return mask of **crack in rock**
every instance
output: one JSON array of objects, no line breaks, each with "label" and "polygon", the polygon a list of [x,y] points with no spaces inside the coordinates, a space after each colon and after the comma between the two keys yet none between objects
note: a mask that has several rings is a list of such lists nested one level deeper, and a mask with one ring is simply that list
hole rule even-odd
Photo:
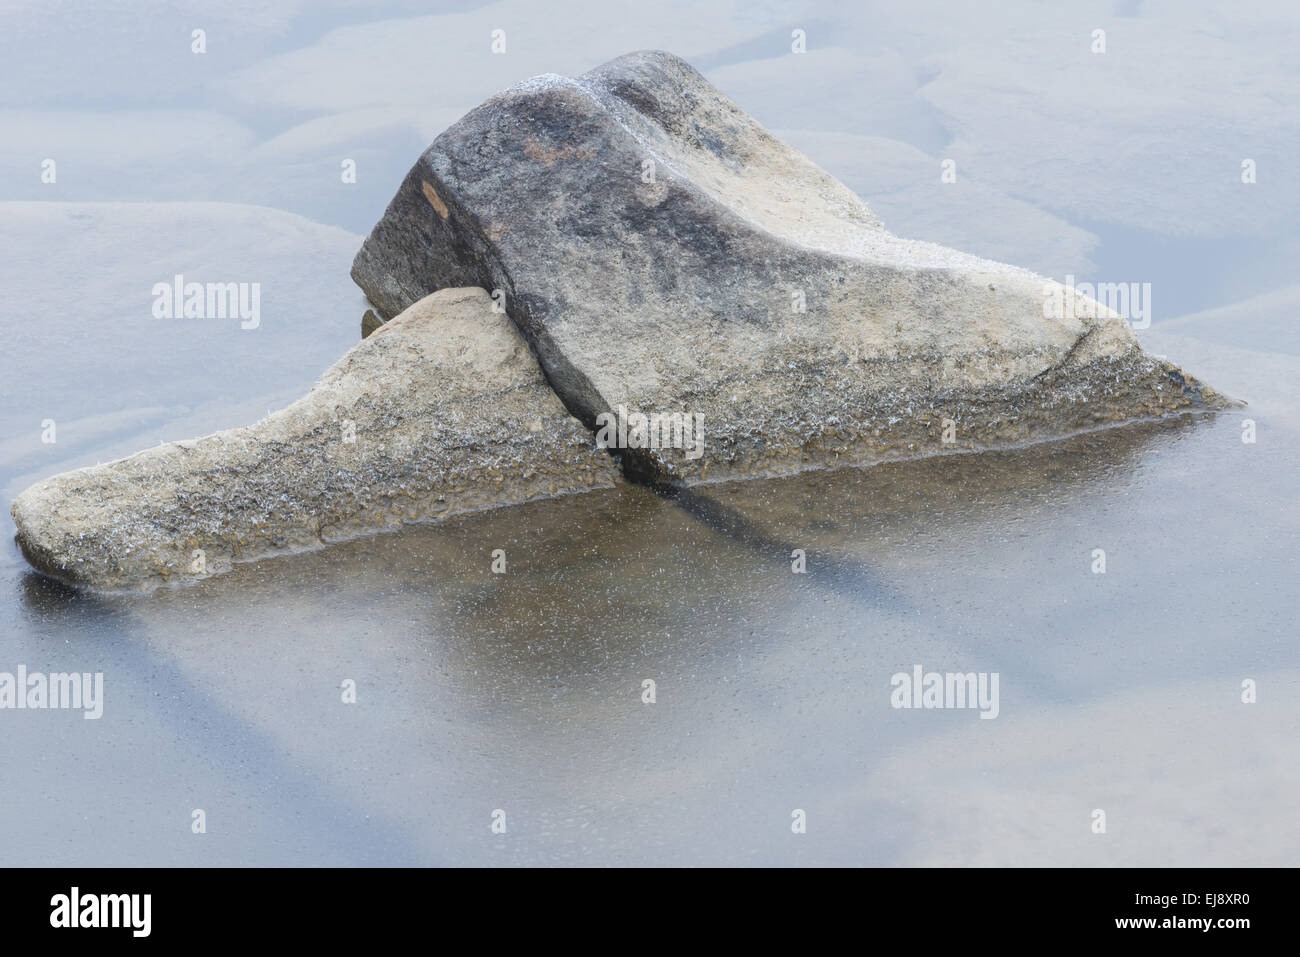
[{"label": "crack in rock", "polygon": [[[777,140],[679,58],[653,50],[621,57],[577,78],[539,76],[490,99],[441,134],[415,164],[355,258],[351,274],[375,308],[362,319],[362,339],[301,400],[255,424],[46,479],[23,492],[11,506],[21,547],[33,565],[60,578],[109,589],[194,580],[262,556],[311,548],[386,528],[615,484],[619,473],[662,489],[959,451],[1007,448],[1109,426],[1233,404],[1180,369],[1145,354],[1121,316],[1024,269],[890,234],[862,200],[800,153]],[[1049,319],[1043,303],[1053,299],[1069,307]]]}]

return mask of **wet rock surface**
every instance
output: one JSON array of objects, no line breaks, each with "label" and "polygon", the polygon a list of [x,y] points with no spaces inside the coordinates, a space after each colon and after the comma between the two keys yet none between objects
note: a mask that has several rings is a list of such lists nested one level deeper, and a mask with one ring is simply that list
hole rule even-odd
[{"label": "wet rock surface", "polygon": [[[688,484],[887,460],[940,451],[1007,447],[1123,422],[1223,406],[1227,400],[1169,363],[1147,356],[1118,314],[1029,271],[889,234],[861,199],[802,155],[778,141],[680,59],[658,51],[622,57],[574,80],[548,74],[491,98],[439,136],[415,165],[355,259],[353,277],[384,317],[442,286],[473,284],[493,291],[534,347],[551,385],[572,413],[594,430],[605,413],[702,415],[706,450],[696,458],[679,448],[625,448],[622,462],[630,475],[658,484]],[[1054,297],[1058,316],[1044,315]]]},{"label": "wet rock surface", "polygon": [[[11,508],[24,554],[38,568],[66,580],[112,589],[202,578],[242,561],[315,547],[390,527],[616,484],[618,472],[661,489],[962,451],[1008,448],[1128,422],[1223,407],[1232,402],[1171,364],[1145,354],[1124,319],[1090,299],[1025,270],[889,234],[862,200],[798,152],[776,140],[683,61],[667,53],[648,52],[624,56],[576,79],[539,76],[485,102],[440,135],[416,164],[355,258],[352,274],[374,306],[361,320],[362,339],[301,400],[251,426],[152,448],[116,462],[54,476],[22,492]],[[718,503],[698,496],[679,502],[693,514],[720,515]]]},{"label": "wet rock surface", "polygon": [[200,578],[229,568],[232,563],[311,548],[381,529],[545,497],[612,486],[617,476],[608,454],[594,449],[590,434],[570,416],[548,387],[526,342],[480,289],[445,289],[418,302],[345,354],[302,399],[249,427],[152,448],[122,460],[58,475],[32,485],[11,506],[24,553],[36,567],[66,580],[110,589]]}]

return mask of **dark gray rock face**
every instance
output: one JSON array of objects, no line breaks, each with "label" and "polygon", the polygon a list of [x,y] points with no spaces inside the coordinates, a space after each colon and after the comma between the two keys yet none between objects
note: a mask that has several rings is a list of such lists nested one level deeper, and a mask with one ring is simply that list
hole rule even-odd
[{"label": "dark gray rock face", "polygon": [[1143,353],[1125,321],[1106,308],[1032,272],[889,234],[860,199],[798,152],[779,142],[681,60],[667,53],[626,55],[578,78],[540,76],[486,101],[437,138],[415,165],[355,259],[352,275],[385,319],[440,287],[480,286],[491,291],[534,348],[547,378],[569,410],[592,430],[603,412],[695,415],[703,419],[704,454],[676,448],[628,448],[623,461],[631,473],[661,483],[693,483],[895,458],[935,451],[1012,445],[1120,422],[1224,405],[1227,400],[1181,371]]}]

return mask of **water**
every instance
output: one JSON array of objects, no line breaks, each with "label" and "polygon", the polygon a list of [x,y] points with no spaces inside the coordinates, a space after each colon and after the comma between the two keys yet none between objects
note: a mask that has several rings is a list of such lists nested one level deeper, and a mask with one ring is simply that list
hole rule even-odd
[{"label": "water", "polygon": [[[1293,859],[1300,833],[1291,810],[1297,771],[1294,587],[1300,515],[1264,507],[1296,468],[1289,441],[1243,445],[1234,415],[1102,432],[1006,454],[964,455],[708,488],[697,501],[672,501],[635,486],[481,514],[250,565],[192,587],[110,599],[78,594],[24,569],[11,547],[3,564],[5,660],[46,671],[104,671],[105,716],[90,722],[71,712],[7,712],[0,839],[7,863],[299,864],[488,863],[1284,863]],[[986,722],[971,711],[906,711],[889,706],[889,677],[920,663],[928,670],[1000,673],[1000,716]],[[793,808],[806,810],[810,831],[797,839],[788,829]],[[1239,703],[1242,678],[1259,683],[1259,704]],[[1105,838],[1087,830],[1094,807],[1109,815]],[[191,809],[207,812],[208,834],[190,834]],[[507,573],[490,572],[491,549],[506,549]],[[808,573],[791,573],[791,549],[806,550]],[[1093,547],[1106,548],[1106,574],[1091,573]],[[506,810],[507,835],[490,833],[493,810]],[[656,703],[641,703],[643,679],[656,681]],[[357,703],[341,702],[343,680],[356,681]]]},{"label": "water", "polygon": [[[903,235],[946,241],[1082,280],[1160,281],[1147,346],[1250,405],[1246,410],[1100,432],[1008,453],[956,456],[706,488],[672,500],[636,486],[484,513],[246,566],[191,587],[114,598],[75,592],[32,573],[19,555],[6,509],[0,528],[0,670],[104,672],[103,718],[65,711],[0,711],[0,864],[1059,864],[1294,864],[1300,857],[1300,716],[1296,635],[1298,366],[1290,315],[1294,228],[1271,226],[1248,240],[1249,263],[1224,251],[1241,232],[1202,217],[1197,238],[1146,251],[1131,226],[1141,207],[1065,212],[962,158],[959,184],[984,177],[984,193],[931,205],[907,172],[926,149],[936,190],[946,95],[982,87],[970,64],[1012,55],[1049,104],[1058,90],[1014,49],[986,36],[969,49],[934,16],[906,27],[897,8],[876,25],[807,18],[817,71],[780,73],[789,31],[784,15],[713,12],[709,30],[637,21],[617,49],[601,49],[577,4],[554,45],[476,72],[467,52],[456,53],[473,90],[438,93],[439,123],[532,71],[574,72],[632,47],[670,46],[729,78],[740,101],[772,125],[819,132],[799,143],[866,195],[906,197],[885,221]],[[38,477],[253,420],[299,396],[357,337],[363,301],[346,276],[352,255],[423,139],[363,102],[255,105],[249,90],[275,79],[276,55],[308,45],[353,14],[313,13],[204,68],[166,102],[126,74],[106,77],[98,100],[64,76],[24,116],[51,117],[70,105],[102,117],[93,136],[61,146],[60,158],[96,157],[90,186],[65,163],[66,194],[43,194],[28,174],[0,202],[0,329],[0,487],[6,502]],[[138,122],[142,103],[235,117],[249,138],[209,176],[198,154],[140,163],[102,151],[103,128]],[[198,281],[260,281],[263,321],[255,332],[213,319],[163,324],[149,315],[150,287],[180,271]],[[890,676],[913,669],[999,673],[999,713],[891,708]],[[1076,160],[1064,142],[1042,146],[1063,172],[1133,135],[1120,97]],[[890,73],[893,93],[861,115],[841,98],[822,109],[812,92],[836,87],[842,77]],[[1194,164],[1169,163],[1152,222],[1183,201],[1190,222],[1206,202]],[[354,199],[340,193],[337,159],[365,142],[373,152]],[[1249,62],[1274,34],[1241,21],[1223,53]],[[883,181],[861,135],[896,137],[896,180]],[[1018,42],[1042,46],[1059,33],[1027,11]],[[963,124],[973,157],[995,145],[998,130]],[[1292,187],[1277,176],[1258,185],[1273,206],[1286,209]],[[1211,314],[1167,323],[1159,302]],[[1194,148],[1193,126],[1159,131]],[[819,60],[815,40],[830,33],[840,46]],[[98,70],[122,40],[103,33]],[[944,211],[1003,209],[1002,221]],[[769,74],[786,100],[757,96]],[[489,569],[495,548],[507,552],[506,574]],[[793,810],[806,812],[807,834],[791,833]],[[29,39],[34,56],[51,63],[49,43]],[[206,812],[207,833],[191,833],[193,810]],[[1106,811],[1106,834],[1091,833],[1094,809]],[[41,442],[44,419],[57,423],[57,443]],[[807,574],[792,573],[793,550],[806,552]],[[301,123],[296,141],[262,142]],[[1241,702],[1245,679],[1257,685],[1257,703]],[[286,65],[310,78],[312,57]],[[424,95],[403,87],[398,107]],[[1053,267],[1056,235],[1069,238]]]}]

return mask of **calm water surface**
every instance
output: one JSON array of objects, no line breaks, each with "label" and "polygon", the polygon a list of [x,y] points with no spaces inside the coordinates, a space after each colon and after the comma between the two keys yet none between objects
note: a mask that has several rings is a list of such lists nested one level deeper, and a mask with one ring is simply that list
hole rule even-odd
[{"label": "calm water surface", "polygon": [[[936,864],[1300,864],[1300,656],[1296,655],[1300,366],[1296,153],[1294,11],[1282,3],[1221,10],[1127,3],[1103,19],[1112,41],[1104,58],[1088,51],[1095,19],[1063,6],[1007,1],[999,16],[962,6],[710,3],[671,13],[643,4],[385,1],[381,4],[206,8],[209,53],[191,53],[192,12],[83,2],[74,18],[22,3],[0,12],[0,334],[0,670],[104,672],[104,717],[57,711],[0,711],[0,864]],[[705,489],[672,501],[635,486],[481,514],[243,567],[193,587],[115,598],[76,593],[31,573],[14,546],[7,503],[38,478],[251,421],[294,400],[356,340],[364,301],[347,276],[352,257],[414,159],[437,133],[488,96],[537,72],[575,74],[632,49],[677,51],[762,122],[861,193],[892,231],[1078,280],[1153,284],[1155,321],[1143,343],[1251,406],[1215,417],[1131,427],[1009,453],[952,457]],[[261,325],[152,319],[151,288],[180,274],[193,281],[260,283]],[[938,672],[998,672],[1000,714],[891,708],[891,676],[918,666]],[[494,28],[509,30],[509,56],[489,52]],[[807,30],[808,54],[789,53],[793,27]],[[58,183],[41,182],[42,157],[58,158]],[[508,554],[506,575],[489,572],[494,548]],[[1258,163],[1258,182],[1240,180],[1245,156]],[[939,180],[949,156],[961,171],[955,184]],[[806,551],[807,574],[791,573],[793,550]],[[207,834],[191,833],[193,810],[206,812]],[[807,834],[791,833],[793,810],[806,812]],[[1107,833],[1091,833],[1093,810],[1105,810]],[[342,159],[356,160],[356,183],[341,180]],[[506,811],[507,833],[491,833],[495,809]]]},{"label": "calm water surface", "polygon": [[[961,455],[709,488],[673,501],[636,486],[484,513],[237,568],[193,587],[111,598],[77,593],[28,571],[8,535],[0,572],[0,668],[105,673],[105,714],[96,722],[67,711],[0,714],[0,848],[8,864],[959,863],[1295,863],[1300,841],[1294,802],[1300,754],[1297,736],[1295,435],[1286,394],[1267,391],[1261,409],[1101,432],[1005,454]],[[920,663],[926,670],[999,673],[999,717],[980,721],[975,711],[908,711],[890,707],[890,676]],[[1220,373],[1248,385],[1253,372],[1219,356]],[[1108,834],[1089,833],[1093,808],[1107,811]],[[1258,682],[1258,704],[1239,702],[1242,679]],[[506,549],[508,573],[490,573],[491,549]],[[1258,442],[1240,441],[1244,416],[1256,416]],[[190,833],[192,809],[206,811],[208,833]],[[807,835],[790,833],[794,808],[807,812]],[[792,549],[807,551],[807,574],[791,573]],[[506,810],[507,834],[490,832],[493,810]],[[1106,574],[1092,573],[1092,549],[1106,549]],[[343,680],[356,681],[357,703],[341,703]],[[656,681],[656,703],[641,702],[643,680]],[[50,398],[24,397],[35,418]],[[34,476],[17,474],[8,485],[10,497]],[[151,431],[119,440],[148,445]]]}]

